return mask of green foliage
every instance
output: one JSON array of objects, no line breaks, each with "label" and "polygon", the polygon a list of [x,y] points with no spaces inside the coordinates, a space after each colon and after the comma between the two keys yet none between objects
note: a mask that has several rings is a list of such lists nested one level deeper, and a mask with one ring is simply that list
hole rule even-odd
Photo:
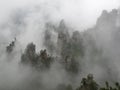
[{"label": "green foliage", "polygon": [[49,57],[49,53],[48,55],[46,50],[41,50],[40,53],[36,53],[36,48],[34,44],[32,43],[31,43],[29,44],[28,45],[26,48],[25,52],[22,54],[21,59],[21,63],[24,64],[30,65],[38,69],[44,69],[42,68],[46,69],[44,68],[50,68],[51,62],[52,64],[53,59],[50,55]]},{"label": "green foliage", "polygon": [[120,84],[118,82],[114,83],[114,86],[110,86],[110,85],[106,80],[104,88],[102,85],[102,87],[95,82],[93,78],[92,74],[90,74],[86,77],[88,78],[82,78],[82,80],[80,86],[75,90],[120,90]]},{"label": "green foliage", "polygon": [[93,80],[93,76],[94,75],[90,74],[86,77],[88,78],[84,78],[82,79],[80,87],[77,88],[77,90],[98,90],[98,84]]},{"label": "green foliage", "polygon": [[105,84],[106,86],[99,89],[102,90],[120,90],[120,86],[118,82],[115,83],[114,86],[110,86],[108,82],[105,82]]}]

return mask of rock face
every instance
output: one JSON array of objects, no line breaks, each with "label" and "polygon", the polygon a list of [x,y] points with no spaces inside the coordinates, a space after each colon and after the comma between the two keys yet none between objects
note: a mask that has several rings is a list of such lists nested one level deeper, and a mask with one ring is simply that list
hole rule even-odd
[{"label": "rock face", "polygon": [[[46,27],[46,29],[44,33],[45,34],[44,39],[44,44],[46,48],[50,54],[55,54],[55,56],[60,57],[56,59],[58,60],[65,63],[63,64],[67,71],[72,72],[78,72],[80,69],[80,60],[86,57],[86,53],[87,55],[87,56],[91,61],[95,61],[97,59],[102,59],[101,61],[105,59],[107,57],[103,57],[102,54],[103,50],[102,52],[101,46],[100,48],[97,47],[104,45],[103,43],[107,43],[106,44],[111,40],[111,34],[113,33],[115,37],[113,38],[119,38],[115,36],[120,36],[114,34],[118,34],[120,28],[116,26],[117,24],[117,19],[118,19],[120,15],[119,16],[118,10],[114,9],[110,12],[108,12],[104,10],[101,15],[98,19],[95,26],[93,28],[89,29],[82,33],[81,33],[77,31],[72,32],[71,36],[69,32],[69,26],[68,28],[64,21],[65,20],[61,20],[58,26],[52,25],[51,23],[47,23],[45,27]],[[28,45],[23,55],[22,56],[22,62],[26,63],[30,63],[32,65],[36,65],[37,67],[46,66],[44,67],[48,67],[50,66],[51,58],[47,53],[46,50],[41,50],[40,54],[37,54],[35,50],[35,45],[31,43],[31,44]],[[56,35],[55,40],[54,37],[53,39],[54,35]]]},{"label": "rock face", "polygon": [[116,26],[116,24],[117,18],[119,14],[118,15],[118,10],[117,9],[113,9],[111,12],[107,12],[106,10],[103,11],[101,15],[98,19],[97,21],[97,25],[101,27],[102,26],[107,26],[105,27],[110,26],[108,27],[112,26]]},{"label": "rock face", "polygon": [[[62,19],[58,26],[53,25],[48,23],[46,26],[44,41],[44,46],[45,44],[46,49],[40,51],[40,53],[36,53],[36,49],[34,44],[32,43],[28,44],[24,53],[22,54],[21,59],[21,63],[26,64],[41,70],[49,69],[52,63],[56,61],[60,64],[69,75],[70,76],[79,74],[82,70],[86,70],[83,68],[87,68],[88,71],[91,71],[91,67],[94,73],[94,66],[100,65],[97,67],[104,71],[100,73],[105,73],[105,75],[101,78],[109,80],[116,80],[118,76],[114,77],[113,76],[117,74],[112,72],[115,72],[110,61],[113,59],[116,61],[118,61],[120,57],[119,58],[120,49],[119,51],[120,41],[120,25],[119,27],[120,13],[115,9],[110,12],[104,11],[98,19],[95,26],[94,27],[83,32],[74,31],[71,35],[69,32],[69,29],[65,23]],[[80,87],[76,89],[79,90],[98,90],[99,86],[98,85],[94,80],[92,75],[88,75],[87,78],[83,78]],[[56,90],[66,90],[66,85],[63,84],[58,86]],[[102,88],[99,89],[101,90],[120,90],[118,89],[112,89],[106,85],[108,87]],[[68,86],[68,90],[72,90],[72,86]],[[54,56],[49,56],[48,52],[53,55]],[[54,39],[53,37],[55,33],[56,38]],[[110,57],[114,55],[114,56],[116,58]],[[81,63],[85,61],[86,63]]]},{"label": "rock face", "polygon": [[[56,56],[58,57],[60,57],[55,59],[60,61],[57,62],[61,62],[61,63],[66,70],[67,71],[73,73],[78,73],[80,68],[79,64],[79,60],[78,57],[83,57],[84,55],[84,47],[82,43],[83,43],[83,40],[80,33],[77,31],[73,32],[72,36],[70,37],[69,33],[68,32],[67,26],[65,24],[63,20],[62,20],[59,25],[58,27],[52,26],[54,25],[47,24],[45,33],[44,42],[45,45],[48,51],[49,51],[52,55],[54,51],[56,54],[56,55],[54,58],[48,55],[46,49],[45,50],[41,50],[40,53],[36,53],[36,49],[34,44],[32,43],[28,44],[28,45],[25,50],[26,51],[22,54],[21,58],[21,62],[24,64],[28,64],[36,67],[42,68],[46,67],[49,68],[51,64],[52,60],[53,61]],[[51,30],[51,29],[55,31],[55,34],[56,32],[58,36],[57,37],[56,36],[57,40],[55,44],[53,38],[52,40],[52,35],[53,35],[50,30]]]},{"label": "rock face", "polygon": [[[76,73],[76,72],[80,72],[81,68],[81,65],[83,61],[84,60],[88,61],[91,66],[89,67],[95,67],[92,65],[95,65],[97,63],[101,65],[103,66],[101,67],[106,67],[106,70],[108,70],[111,68],[106,66],[108,66],[108,65],[106,61],[107,60],[112,58],[107,54],[108,51],[111,55],[112,54],[116,55],[119,53],[120,53],[120,49],[119,51],[118,50],[120,43],[119,44],[120,38],[120,27],[118,26],[118,22],[120,19],[120,14],[118,10],[116,9],[114,9],[110,12],[108,12],[104,10],[101,15],[98,19],[95,26],[83,32],[73,31],[75,32],[69,33],[69,27],[66,25],[64,20],[61,20],[59,24],[58,25],[54,25],[50,23],[46,23],[45,28],[46,28],[44,34],[45,34],[44,39],[44,43],[46,50],[40,50],[42,51],[38,54],[35,50],[35,45],[31,44],[30,46],[28,45],[25,51],[22,56],[22,62],[26,63],[30,63],[31,65],[35,65],[38,67],[43,67],[41,66],[49,67],[52,60],[51,59],[52,57],[47,54],[48,51],[49,53],[60,62],[62,62],[63,67],[67,70],[65,71]],[[118,58],[120,58],[117,56],[113,56]],[[115,51],[118,51],[117,54]],[[106,50],[109,49],[109,51]]]}]

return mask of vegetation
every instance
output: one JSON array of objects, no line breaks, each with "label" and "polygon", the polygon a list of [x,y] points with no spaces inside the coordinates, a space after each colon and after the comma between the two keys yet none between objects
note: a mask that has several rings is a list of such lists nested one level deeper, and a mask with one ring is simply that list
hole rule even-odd
[{"label": "vegetation", "polygon": [[39,69],[44,69],[42,68],[46,69],[44,68],[50,68],[50,66],[53,60],[53,56],[52,58],[49,54],[48,55],[46,49],[40,51],[40,53],[36,53],[36,48],[34,44],[32,43],[28,44],[28,46],[26,48],[25,52],[22,54],[21,59],[21,63],[28,65],[32,65],[31,66],[36,68]]},{"label": "vegetation", "polygon": [[[101,16],[98,20],[98,25],[88,31],[83,32],[74,31],[70,36],[69,29],[66,25],[65,26],[64,20],[61,20],[60,24],[57,26],[52,25],[49,23],[46,24],[46,29],[44,33],[44,44],[46,49],[40,50],[40,52],[38,54],[36,51],[36,47],[34,43],[30,43],[27,45],[25,50],[23,54],[22,52],[21,58],[21,62],[19,62],[23,65],[28,65],[37,70],[48,70],[51,68],[52,64],[56,62],[56,61],[62,66],[69,76],[77,75],[81,73],[81,64],[82,60],[89,59],[89,61],[93,63],[93,66],[98,60],[99,62],[99,64],[106,68],[107,64],[106,66],[105,60],[109,58],[105,58],[107,57],[103,55],[103,49],[100,48],[102,47],[98,47],[96,42],[91,33],[90,35],[90,31],[92,32],[96,30],[96,29],[101,30],[102,25],[107,24],[108,26],[108,22],[103,18],[108,18],[108,19],[112,16],[116,15],[116,10],[113,10],[110,14],[105,11],[103,12],[103,16]],[[94,79],[92,74],[89,74],[87,77],[83,78],[82,79],[80,84],[77,88],[75,87],[71,84],[66,85],[66,83],[59,84],[56,88],[55,86],[55,90],[120,90],[120,85],[117,81],[114,85],[115,86],[110,86],[110,85],[106,80],[105,85],[106,86],[100,86]],[[15,42],[14,40],[11,44],[6,47],[6,51],[10,54],[13,50],[15,46]],[[53,37],[52,32],[53,32],[57,35],[56,42],[55,41],[52,37]],[[110,27],[111,28],[113,24],[112,21],[109,21]],[[118,29],[119,28],[114,29],[117,31]],[[105,21],[104,22],[104,23],[101,22]],[[71,78],[74,79],[74,77]],[[113,19],[115,18],[114,16]],[[101,62],[104,61],[103,63]]]}]

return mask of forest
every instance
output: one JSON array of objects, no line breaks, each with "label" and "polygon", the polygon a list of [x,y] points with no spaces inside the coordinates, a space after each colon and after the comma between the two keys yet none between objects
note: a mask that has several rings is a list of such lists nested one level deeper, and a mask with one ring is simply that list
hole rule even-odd
[{"label": "forest", "polygon": [[[42,44],[45,47],[39,50],[36,48],[36,44],[33,42],[28,43],[27,45],[20,55],[18,65],[22,68],[23,72],[25,68],[29,67],[31,71],[31,74],[28,79],[25,79],[24,85],[23,83],[22,88],[18,86],[9,88],[9,90],[120,90],[120,86],[119,82],[120,78],[119,67],[120,60],[119,62],[120,55],[119,57],[120,49],[119,51],[120,41],[120,26],[118,25],[120,22],[120,14],[118,9],[113,9],[113,10],[109,12],[105,10],[103,11],[101,15],[98,19],[95,26],[84,31],[80,32],[77,30],[73,30],[66,24],[64,20],[61,20],[58,25],[48,22],[45,25],[44,36]],[[6,51],[7,57],[8,57],[12,58],[16,52],[16,48],[18,48],[18,44],[17,37],[7,46],[6,47]],[[4,86],[4,88],[0,90],[6,90]],[[114,59],[114,64],[113,62]]]}]

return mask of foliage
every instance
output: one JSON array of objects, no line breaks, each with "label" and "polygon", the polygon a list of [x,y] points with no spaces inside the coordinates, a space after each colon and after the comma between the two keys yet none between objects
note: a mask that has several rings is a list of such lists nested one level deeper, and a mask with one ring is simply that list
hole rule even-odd
[{"label": "foliage", "polygon": [[36,51],[36,49],[35,45],[32,43],[28,44],[28,46],[26,48],[25,52],[22,54],[21,59],[21,63],[26,64],[28,64],[39,69],[46,68],[50,68],[51,62],[52,64],[53,59],[50,55],[49,57],[49,53],[48,55],[46,49],[40,51],[40,53],[36,53],[35,49]]}]

